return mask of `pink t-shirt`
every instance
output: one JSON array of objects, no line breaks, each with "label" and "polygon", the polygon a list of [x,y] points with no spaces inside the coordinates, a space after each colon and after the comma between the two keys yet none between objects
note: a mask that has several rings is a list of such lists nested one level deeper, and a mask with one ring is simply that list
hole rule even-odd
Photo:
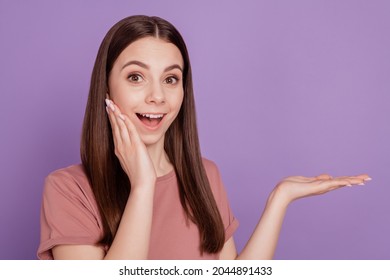
[{"label": "pink t-shirt", "polygon": [[[38,250],[38,259],[53,259],[51,250],[55,245],[67,244],[94,245],[98,243],[102,235],[102,225],[101,220],[91,187],[81,165],[74,165],[55,171],[46,177],[41,212],[41,241]],[[200,242],[198,228],[186,217],[180,201],[177,181],[174,171],[157,178],[155,189],[151,238],[148,259],[218,259],[219,254],[200,254],[199,247]],[[238,226],[238,222],[234,217],[228,203],[227,195],[222,182],[220,174],[216,165],[207,159],[202,159],[218,207],[225,227],[226,242],[233,234]]]}]

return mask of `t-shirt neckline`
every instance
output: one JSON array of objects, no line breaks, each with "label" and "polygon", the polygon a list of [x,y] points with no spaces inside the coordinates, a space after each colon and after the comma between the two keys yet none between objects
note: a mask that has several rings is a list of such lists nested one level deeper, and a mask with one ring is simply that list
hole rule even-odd
[{"label": "t-shirt neckline", "polygon": [[156,182],[156,183],[160,183],[168,181],[175,177],[175,172],[173,168],[172,170],[167,173],[167,174],[157,177]]}]

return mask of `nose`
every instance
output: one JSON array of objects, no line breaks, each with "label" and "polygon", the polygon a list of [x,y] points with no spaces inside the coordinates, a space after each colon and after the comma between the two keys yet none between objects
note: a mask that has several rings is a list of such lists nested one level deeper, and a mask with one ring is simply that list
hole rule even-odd
[{"label": "nose", "polygon": [[153,85],[152,85],[147,96],[146,97],[146,103],[151,104],[156,104],[156,105],[165,103],[165,94],[163,89],[162,86],[157,83]]}]

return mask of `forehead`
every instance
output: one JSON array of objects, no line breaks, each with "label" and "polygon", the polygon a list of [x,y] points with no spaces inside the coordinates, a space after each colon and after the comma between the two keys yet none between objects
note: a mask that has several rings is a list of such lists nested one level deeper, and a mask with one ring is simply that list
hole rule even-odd
[{"label": "forehead", "polygon": [[173,64],[179,64],[183,69],[183,59],[180,51],[174,44],[170,43],[158,38],[150,37],[146,37],[137,40],[126,47],[118,57],[117,61],[115,62],[119,67],[125,64],[129,61],[133,60],[137,60],[142,62],[150,66],[151,68],[156,67],[156,68],[169,66]]}]

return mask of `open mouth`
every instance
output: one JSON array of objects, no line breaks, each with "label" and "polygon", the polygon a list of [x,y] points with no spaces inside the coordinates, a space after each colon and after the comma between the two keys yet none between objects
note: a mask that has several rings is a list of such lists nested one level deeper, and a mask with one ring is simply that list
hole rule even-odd
[{"label": "open mouth", "polygon": [[149,127],[157,127],[165,115],[166,114],[153,114],[145,113],[147,114],[140,113],[136,113],[137,116],[143,124]]}]

